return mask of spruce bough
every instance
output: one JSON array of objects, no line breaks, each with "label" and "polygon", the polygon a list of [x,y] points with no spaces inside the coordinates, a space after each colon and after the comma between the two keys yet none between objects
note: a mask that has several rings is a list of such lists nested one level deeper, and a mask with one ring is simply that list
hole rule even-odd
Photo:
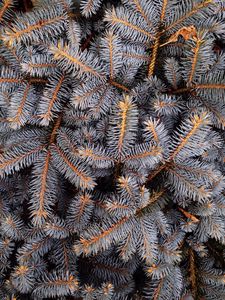
[{"label": "spruce bough", "polygon": [[225,27],[225,8],[223,0],[132,0],[110,1],[34,0],[28,11],[21,11],[15,0],[3,0],[0,6],[0,249],[0,299],[42,299],[127,300],[131,299],[172,300],[196,299],[225,300],[225,180],[224,176],[225,80],[225,54],[224,49]]}]

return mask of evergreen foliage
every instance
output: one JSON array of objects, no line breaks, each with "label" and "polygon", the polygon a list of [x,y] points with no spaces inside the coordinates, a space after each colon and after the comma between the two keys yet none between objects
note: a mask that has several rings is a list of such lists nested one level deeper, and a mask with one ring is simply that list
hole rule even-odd
[{"label": "evergreen foliage", "polygon": [[2,0],[0,4],[0,239],[0,300],[48,299],[119,300],[139,299],[160,300],[225,300],[225,132],[225,7],[224,0],[49,0],[33,0],[31,5],[21,7],[15,0]]}]

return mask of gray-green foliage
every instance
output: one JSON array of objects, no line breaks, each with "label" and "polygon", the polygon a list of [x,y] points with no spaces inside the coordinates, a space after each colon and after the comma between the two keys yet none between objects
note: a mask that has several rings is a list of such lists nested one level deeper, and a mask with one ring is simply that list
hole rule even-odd
[{"label": "gray-green foliage", "polygon": [[107,1],[35,0],[30,11],[20,13],[16,1],[5,0],[0,3],[0,205],[0,299],[50,299],[118,300],[139,299],[166,300],[192,299],[225,300],[225,181],[224,177],[225,79],[225,8],[223,0],[136,0]]}]

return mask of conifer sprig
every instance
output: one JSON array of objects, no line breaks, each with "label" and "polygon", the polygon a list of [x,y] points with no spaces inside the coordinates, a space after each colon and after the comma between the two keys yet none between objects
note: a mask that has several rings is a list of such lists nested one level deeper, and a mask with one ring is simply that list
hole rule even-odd
[{"label": "conifer sprig", "polygon": [[139,299],[166,300],[225,300],[224,284],[225,218],[224,139],[225,117],[225,55],[224,51],[225,17],[224,0],[187,0],[183,1],[161,0],[103,0],[32,0],[32,5],[21,5],[22,0],[2,0],[0,6],[0,236],[0,299],[123,300]]}]

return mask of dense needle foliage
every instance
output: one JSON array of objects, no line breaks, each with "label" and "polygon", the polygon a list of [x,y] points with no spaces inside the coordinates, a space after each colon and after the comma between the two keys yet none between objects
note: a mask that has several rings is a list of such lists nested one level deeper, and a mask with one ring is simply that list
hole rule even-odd
[{"label": "dense needle foliage", "polygon": [[225,42],[225,0],[50,0],[34,0],[22,7],[15,0],[2,0],[0,6],[0,272],[0,300],[52,299],[103,300],[177,300],[192,299],[225,300],[225,295],[225,139]]}]

